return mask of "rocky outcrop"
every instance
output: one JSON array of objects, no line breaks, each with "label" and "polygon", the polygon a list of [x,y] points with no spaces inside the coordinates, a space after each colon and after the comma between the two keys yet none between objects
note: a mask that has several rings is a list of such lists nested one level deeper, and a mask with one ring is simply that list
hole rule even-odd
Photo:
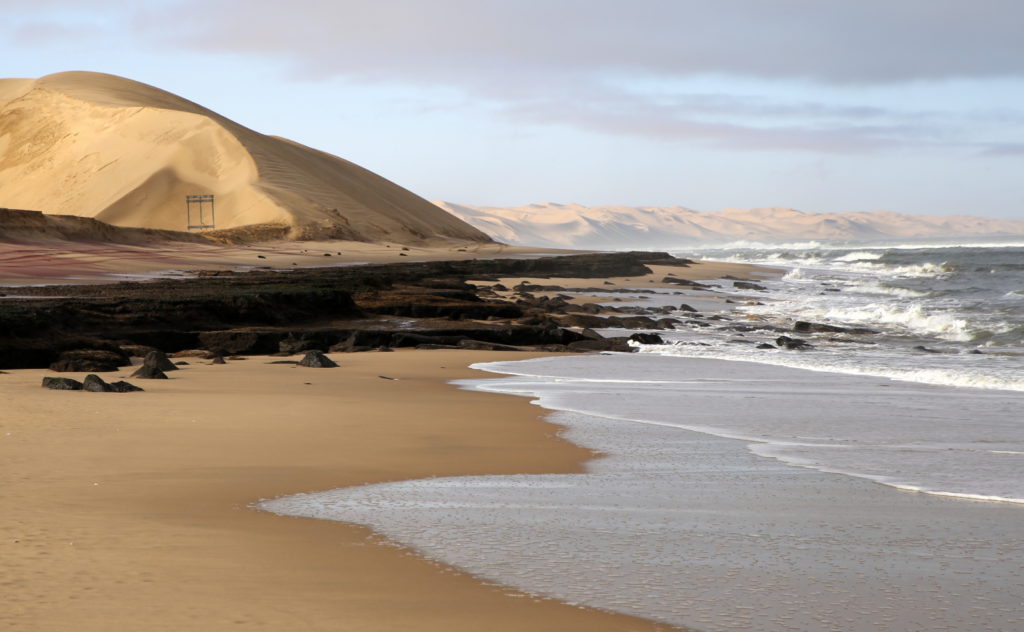
[{"label": "rocky outcrop", "polygon": [[307,353],[297,364],[301,366],[315,368],[335,368],[339,365],[319,351],[314,350]]}]

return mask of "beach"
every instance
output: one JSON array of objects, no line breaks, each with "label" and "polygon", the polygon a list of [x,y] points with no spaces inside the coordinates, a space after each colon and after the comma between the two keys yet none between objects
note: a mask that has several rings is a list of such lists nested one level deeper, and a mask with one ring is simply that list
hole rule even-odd
[{"label": "beach", "polygon": [[507,358],[509,354],[445,350],[333,355],[341,367],[325,370],[270,363],[270,357],[252,357],[216,367],[194,357],[168,380],[136,380],[146,393],[112,394],[49,391],[38,387],[47,370],[16,370],[0,375],[0,391],[5,410],[0,423],[0,461],[6,486],[0,501],[4,601],[0,611],[0,628],[14,630],[219,630],[247,628],[275,630],[645,630],[668,629],[642,620],[529,597],[420,558],[399,547],[383,544],[367,528],[332,522],[276,516],[250,506],[262,498],[338,487],[435,476],[578,472],[593,453],[556,437],[557,428],[540,420],[543,412],[520,398],[460,391],[447,381],[483,375],[465,368],[470,363]]}]

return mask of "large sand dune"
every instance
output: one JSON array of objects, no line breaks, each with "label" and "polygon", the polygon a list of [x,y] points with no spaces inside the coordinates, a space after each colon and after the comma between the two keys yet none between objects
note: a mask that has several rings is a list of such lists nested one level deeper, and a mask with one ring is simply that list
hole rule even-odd
[{"label": "large sand dune", "polygon": [[257,133],[194,103],[154,87],[112,75],[87,72],[66,72],[35,79],[0,79],[0,206],[94,218],[114,225],[178,231],[187,229],[185,194],[215,194],[217,229],[260,226],[265,234],[300,239],[336,239],[425,243],[437,238],[488,241],[486,235],[403,188],[349,161],[282,139]]},{"label": "large sand dune", "polygon": [[764,242],[847,239],[859,240],[945,238],[972,236],[1024,236],[1024,221],[988,219],[961,215],[946,217],[914,216],[884,211],[837,213],[818,213],[780,207],[703,212],[679,206],[673,207],[588,206],[548,203],[509,208],[470,206],[438,201],[439,206],[505,243],[539,246],[612,249],[666,247],[701,244],[721,244],[743,240]]}]

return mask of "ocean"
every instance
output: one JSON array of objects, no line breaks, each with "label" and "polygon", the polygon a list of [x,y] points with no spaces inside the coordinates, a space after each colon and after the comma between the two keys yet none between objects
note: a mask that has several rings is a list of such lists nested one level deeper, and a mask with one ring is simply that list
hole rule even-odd
[{"label": "ocean", "polygon": [[[672,313],[684,323],[674,332],[659,331],[666,344],[640,346],[641,353],[557,357],[479,365],[503,378],[462,381],[460,387],[531,397],[570,440],[606,455],[589,463],[585,474],[438,478],[318,492],[267,501],[260,506],[274,512],[361,523],[425,555],[518,590],[703,630],[786,631],[1024,630],[1024,320],[1024,243],[740,245],[675,253],[683,256],[769,265],[782,269],[777,276],[740,289],[729,279],[711,280],[711,291],[658,290],[634,295],[636,305],[695,308]],[[794,332],[798,320],[845,330]],[[807,341],[804,350],[779,348],[780,335]]]}]

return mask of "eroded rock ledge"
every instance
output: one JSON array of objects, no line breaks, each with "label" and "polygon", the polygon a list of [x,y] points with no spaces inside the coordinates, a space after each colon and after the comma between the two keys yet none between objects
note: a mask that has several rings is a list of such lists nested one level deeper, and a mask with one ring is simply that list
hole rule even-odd
[{"label": "eroded rock ledge", "polygon": [[467,280],[494,280],[508,276],[598,278],[648,275],[647,264],[684,266],[690,263],[664,253],[632,252],[538,258],[406,263],[281,271],[209,272],[192,279],[91,285],[8,288],[0,307],[0,368],[75,367],[67,358],[90,358],[89,354],[128,358],[126,347],[142,345],[171,353],[187,349],[204,349],[214,354],[298,352],[310,349],[348,351],[400,346],[448,346],[470,348],[503,345],[561,350],[609,347],[614,345],[594,342],[594,336],[566,329],[581,318],[566,319],[566,305],[557,301],[500,298],[490,288],[473,286]]}]

